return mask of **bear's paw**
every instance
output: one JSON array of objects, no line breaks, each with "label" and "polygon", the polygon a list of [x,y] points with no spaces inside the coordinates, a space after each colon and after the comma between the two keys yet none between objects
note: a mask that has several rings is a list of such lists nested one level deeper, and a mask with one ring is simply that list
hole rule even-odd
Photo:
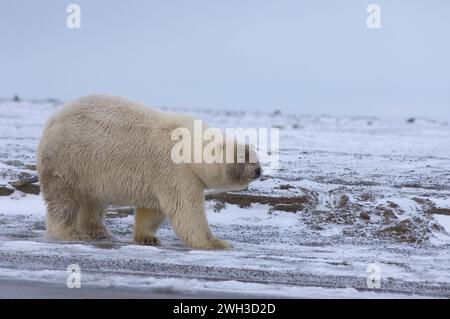
[{"label": "bear's paw", "polygon": [[159,239],[155,236],[147,235],[143,235],[145,236],[135,236],[134,241],[138,244],[142,245],[146,245],[157,246],[161,244]]}]

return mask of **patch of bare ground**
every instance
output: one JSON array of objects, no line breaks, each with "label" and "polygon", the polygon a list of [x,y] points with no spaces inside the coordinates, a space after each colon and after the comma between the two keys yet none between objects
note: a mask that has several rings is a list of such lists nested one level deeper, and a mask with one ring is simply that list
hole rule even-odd
[{"label": "patch of bare ground", "polygon": [[15,188],[15,189],[23,192],[29,194],[39,195],[40,193],[40,188],[39,184],[37,184],[38,180],[37,176],[32,176],[28,177],[27,175],[27,177],[14,181],[9,182],[9,184]]},{"label": "patch of bare ground", "polygon": [[427,213],[432,214],[436,214],[449,215],[450,217],[450,209],[446,208],[431,207],[427,212]]},{"label": "patch of bare ground", "polygon": [[305,204],[310,202],[310,197],[306,195],[294,197],[277,197],[257,195],[253,195],[230,193],[222,193],[218,194],[210,194],[205,196],[205,200],[213,200],[217,202],[224,203],[233,204],[237,205],[242,208],[246,208],[251,206],[253,204],[260,204],[272,206],[272,210],[278,210],[291,212],[295,212],[303,209]]},{"label": "patch of bare ground", "polygon": [[0,186],[0,196],[8,196],[12,194],[13,192],[14,194],[14,189],[11,188],[6,186]]}]

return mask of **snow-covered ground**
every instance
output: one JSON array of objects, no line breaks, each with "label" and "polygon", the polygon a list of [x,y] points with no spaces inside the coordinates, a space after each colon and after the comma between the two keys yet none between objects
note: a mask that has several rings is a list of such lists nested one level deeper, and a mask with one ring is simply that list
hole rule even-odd
[{"label": "snow-covered ground", "polygon": [[[82,272],[82,287],[118,288],[146,292],[162,292],[176,297],[180,294],[239,297],[321,297],[325,298],[450,297],[450,126],[447,122],[422,119],[386,119],[355,117],[306,116],[276,113],[187,110],[169,110],[193,114],[211,125],[221,127],[276,127],[280,129],[280,170],[267,173],[244,192],[221,195],[208,195],[207,208],[208,218],[216,235],[231,242],[234,247],[232,251],[197,251],[186,248],[174,234],[167,222],[158,233],[162,243],[159,247],[139,246],[132,243],[133,218],[128,208],[112,208],[106,221],[115,239],[86,243],[72,243],[50,240],[45,235],[45,207],[39,195],[30,194],[37,188],[15,189],[7,182],[35,176],[35,150],[46,119],[61,105],[53,100],[15,102],[0,99],[0,282],[15,280],[53,284],[65,284],[68,264],[79,264]],[[379,290],[367,286],[368,267],[374,263],[379,267],[381,281]]]}]

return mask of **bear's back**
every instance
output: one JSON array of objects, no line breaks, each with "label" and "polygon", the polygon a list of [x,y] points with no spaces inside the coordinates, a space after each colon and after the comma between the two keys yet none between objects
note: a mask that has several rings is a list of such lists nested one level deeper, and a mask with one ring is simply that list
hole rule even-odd
[{"label": "bear's back", "polygon": [[119,97],[104,95],[87,95],[65,105],[55,117],[63,121],[83,121],[83,123],[92,122],[99,124],[111,125],[116,127],[120,127],[124,125],[132,125],[145,126],[152,125],[163,120],[163,114],[157,110],[129,100]]}]

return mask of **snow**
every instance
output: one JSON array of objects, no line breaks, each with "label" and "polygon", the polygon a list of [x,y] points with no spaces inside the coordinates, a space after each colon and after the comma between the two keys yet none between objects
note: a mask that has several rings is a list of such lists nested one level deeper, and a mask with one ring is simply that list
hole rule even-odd
[{"label": "snow", "polygon": [[449,209],[450,207],[450,198],[436,198],[433,200],[437,206],[441,208],[445,208]]},{"label": "snow", "polygon": [[435,217],[439,224],[441,224],[444,228],[446,232],[450,234],[450,216],[448,215],[444,215],[436,214]]},{"label": "snow", "polygon": [[15,194],[10,197],[0,197],[0,214],[9,215],[30,215],[42,217],[45,216],[45,206],[44,202],[42,198],[38,196],[25,196],[22,194],[18,196]]},{"label": "snow", "polygon": [[[239,195],[281,199],[304,198],[303,208],[296,212],[276,211],[271,204],[254,202],[248,207],[226,202],[216,210],[217,200],[206,201],[208,219],[215,234],[234,245],[231,251],[201,251],[188,249],[173,232],[167,221],[157,233],[163,245],[156,247],[134,245],[132,241],[133,215],[105,219],[114,236],[112,240],[70,243],[48,239],[45,233],[45,206],[41,197],[16,190],[12,195],[0,197],[0,278],[65,282],[67,265],[78,262],[83,272],[83,284],[105,287],[124,287],[142,290],[218,294],[228,293],[246,296],[307,298],[314,297],[331,298],[450,297],[450,216],[430,213],[431,208],[450,209],[450,148],[450,127],[444,123],[423,119],[410,125],[403,119],[315,116],[169,109],[173,111],[190,113],[217,127],[281,127],[280,171],[268,173]],[[36,174],[30,166],[36,164],[35,152],[45,121],[60,105],[52,101],[26,101],[18,103],[5,100],[0,102],[0,187],[12,180]],[[367,266],[372,263],[380,265],[382,282],[380,290],[369,290],[366,284]]]}]

